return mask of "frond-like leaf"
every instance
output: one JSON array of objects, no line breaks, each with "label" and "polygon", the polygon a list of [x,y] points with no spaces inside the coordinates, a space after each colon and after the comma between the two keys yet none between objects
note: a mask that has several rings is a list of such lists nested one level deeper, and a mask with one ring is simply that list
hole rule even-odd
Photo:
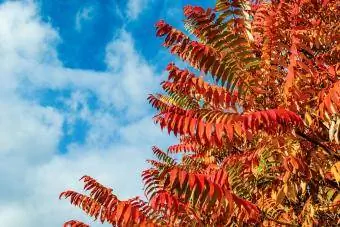
[{"label": "frond-like leaf", "polygon": [[87,214],[91,217],[93,217],[96,219],[100,216],[101,223],[102,222],[106,221],[110,222],[110,220],[108,217],[108,213],[111,207],[112,206],[115,206],[118,201],[118,200],[115,199],[111,200],[109,204],[111,205],[110,207],[102,207],[104,206],[92,198],[74,191],[69,190],[61,193],[59,198],[70,198],[70,200],[71,204],[79,207],[80,208]]},{"label": "frond-like leaf", "polygon": [[188,39],[189,38],[180,31],[174,28],[170,25],[166,23],[162,20],[160,20],[156,25],[156,31],[157,29],[156,35],[162,37],[162,36],[166,36],[164,44],[167,48],[168,47],[172,45]]},{"label": "frond-like leaf", "polygon": [[160,149],[158,147],[154,146],[153,145],[152,150],[153,152],[159,160],[171,166],[175,165],[176,163],[176,161],[171,157]]},{"label": "frond-like leaf", "polygon": [[66,227],[90,227],[90,226],[82,222],[74,220],[70,220],[70,221],[65,222],[63,226]]},{"label": "frond-like leaf", "polygon": [[236,92],[232,93],[226,89],[222,87],[205,82],[202,78],[197,77],[192,73],[187,70],[182,70],[178,68],[173,64],[170,64],[167,68],[169,72],[169,80],[173,80],[173,82],[169,81],[162,82],[163,89],[168,92],[174,92],[183,94],[191,96],[197,98],[201,98],[205,100],[215,106],[219,106],[225,108],[235,105],[237,99],[238,93]]},{"label": "frond-like leaf", "polygon": [[[183,60],[188,62],[192,66],[206,73],[210,72],[213,77],[217,81],[221,81],[222,84],[226,84],[229,90],[230,89],[232,92],[239,82],[239,78],[235,78],[235,67],[233,59],[222,61],[222,56],[217,50],[212,47],[208,45],[203,44],[199,42],[190,40],[189,37],[185,39],[181,39],[177,42],[171,42],[171,44],[166,46],[170,48],[170,52],[179,56]],[[163,25],[164,21],[161,21],[162,26],[171,26],[169,25]]]},{"label": "frond-like leaf", "polygon": [[162,128],[166,127],[169,133],[171,132],[178,133],[181,135],[189,135],[194,138],[202,144],[222,145],[222,139],[224,138],[230,141],[234,139],[234,132],[239,136],[245,136],[250,132],[254,133],[260,130],[264,130],[269,133],[276,133],[279,131],[285,131],[295,127],[301,126],[303,122],[301,118],[296,114],[290,111],[283,109],[275,109],[271,110],[268,110],[242,114],[243,115],[222,112],[218,110],[208,110],[186,111],[186,115],[169,112],[161,113],[155,117],[155,121],[160,124]]},{"label": "frond-like leaf", "polygon": [[168,148],[168,151],[171,153],[178,153],[183,152],[185,153],[190,152],[194,152],[194,153],[198,151],[199,149],[199,145],[195,143],[181,143],[179,144],[173,145]]},{"label": "frond-like leaf", "polygon": [[330,117],[334,114],[339,114],[340,112],[340,81],[339,81],[335,83],[334,84],[330,89],[327,95],[323,98],[321,103],[319,107],[320,115],[323,118],[332,118]]},{"label": "frond-like leaf", "polygon": [[94,217],[96,220],[99,216],[101,222],[107,222],[113,225],[146,225],[153,226],[155,221],[154,219],[149,219],[153,216],[147,217],[142,211],[140,206],[141,204],[139,198],[136,198],[125,201],[118,200],[116,196],[111,193],[111,189],[106,188],[100,184],[92,178],[88,176],[84,176],[83,179],[85,183],[84,189],[90,192],[90,196],[85,195],[71,190],[65,191],[61,193],[59,198],[69,198],[71,203],[72,204],[79,207],[87,214],[91,217]]}]

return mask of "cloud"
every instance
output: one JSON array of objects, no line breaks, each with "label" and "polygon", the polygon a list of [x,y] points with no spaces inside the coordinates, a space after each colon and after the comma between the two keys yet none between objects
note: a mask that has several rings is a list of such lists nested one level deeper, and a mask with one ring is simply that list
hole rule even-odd
[{"label": "cloud", "polygon": [[78,10],[78,11],[75,18],[75,28],[79,33],[82,29],[83,23],[84,23],[93,19],[95,11],[95,10],[94,6],[87,6],[89,7],[84,7]]},{"label": "cloud", "polygon": [[50,107],[43,107],[39,105],[33,100],[29,100],[20,96],[19,90],[27,89],[23,85],[26,78],[29,74],[26,69],[38,64],[48,64],[55,67],[60,66],[55,49],[56,44],[59,40],[57,33],[47,24],[39,23],[35,5],[29,2],[18,3],[16,2],[9,2],[0,5],[0,17],[2,18],[0,22],[0,54],[1,58],[0,65],[0,106],[3,111],[0,112],[0,134],[1,148],[0,150],[1,158],[6,157],[12,158],[17,156],[23,159],[26,158],[33,162],[36,162],[43,158],[46,151],[53,153],[61,135],[61,124],[63,118],[58,111]]},{"label": "cloud", "polygon": [[155,76],[153,68],[148,65],[133,48],[134,45],[132,37],[125,30],[121,30],[118,38],[109,43],[106,49],[106,62],[110,70],[112,70],[119,76],[118,89],[114,89],[115,94],[111,98],[116,104],[122,108],[128,108],[127,115],[131,117],[137,116],[142,113],[145,114],[149,109],[147,104],[146,106],[146,99],[148,94],[156,89],[160,81],[160,78]]},{"label": "cloud", "polygon": [[[15,2],[6,2],[0,5],[0,80],[0,164],[1,183],[0,204],[0,224],[7,227],[32,226],[60,226],[65,221],[72,218],[90,220],[66,201],[58,201],[58,194],[67,188],[81,189],[82,184],[76,181],[84,174],[91,175],[114,189],[117,194],[125,198],[141,193],[140,171],[146,167],[145,159],[150,157],[150,147],[155,144],[165,147],[172,142],[152,123],[150,109],[146,104],[146,96],[158,87],[159,79],[154,70],[134,48],[134,42],[130,34],[124,30],[119,30],[107,47],[105,60],[108,70],[104,72],[65,68],[57,56],[56,46],[61,39],[55,29],[41,20],[36,5],[30,1],[26,2]],[[89,125],[84,142],[75,141],[67,146],[67,152],[62,154],[58,147],[62,139],[77,130],[75,122],[80,119]],[[41,91],[55,91],[54,97],[47,96],[43,98],[58,100],[54,104],[43,104],[39,95]],[[64,125],[69,125],[70,131],[65,130]]]},{"label": "cloud", "polygon": [[138,17],[141,13],[148,5],[152,0],[128,0],[127,5],[127,10],[126,12],[129,19],[134,20],[138,18]]},{"label": "cloud", "polygon": [[[39,24],[35,22],[38,18],[36,6],[30,1],[26,1],[20,4],[13,3],[0,4],[1,19],[0,24],[0,42],[2,61],[6,60],[6,64],[3,68],[11,68],[16,61],[13,62],[9,60],[15,60],[34,61],[52,63],[57,63],[55,47],[59,40],[58,34],[47,24]],[[6,59],[2,58],[6,56]]]}]

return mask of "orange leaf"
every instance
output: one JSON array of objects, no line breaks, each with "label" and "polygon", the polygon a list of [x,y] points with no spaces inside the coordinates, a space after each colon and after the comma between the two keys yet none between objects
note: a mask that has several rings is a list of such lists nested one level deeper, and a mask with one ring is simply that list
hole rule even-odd
[{"label": "orange leaf", "polygon": [[198,127],[198,136],[200,140],[200,141],[204,141],[204,137],[202,136],[204,136],[205,126],[204,122],[201,120],[199,120]]},{"label": "orange leaf", "polygon": [[212,128],[212,124],[210,123],[208,123],[204,126],[206,127],[205,130],[205,134],[207,139],[210,144],[211,142],[211,138]]},{"label": "orange leaf", "polygon": [[221,143],[222,141],[223,125],[219,123],[215,125],[215,130],[216,136],[218,143]]}]

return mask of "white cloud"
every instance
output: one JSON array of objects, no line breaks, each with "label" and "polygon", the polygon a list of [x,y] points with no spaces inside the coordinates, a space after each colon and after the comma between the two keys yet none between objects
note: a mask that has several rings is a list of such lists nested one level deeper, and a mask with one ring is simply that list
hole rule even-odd
[{"label": "white cloud", "polygon": [[146,103],[147,94],[155,90],[158,86],[159,82],[159,78],[155,77],[153,69],[147,64],[133,48],[134,44],[131,36],[126,31],[122,30],[119,37],[111,42],[106,49],[107,54],[106,57],[106,62],[110,69],[117,74],[118,84],[119,89],[115,89],[112,97],[111,98],[116,104],[118,106],[125,108],[129,107],[128,116],[137,116],[141,113],[145,114],[148,109]]},{"label": "white cloud", "polygon": [[[145,166],[145,158],[151,156],[150,147],[155,144],[163,146],[171,141],[152,124],[149,108],[146,104],[146,95],[156,89],[159,82],[152,67],[134,50],[132,37],[124,30],[119,31],[116,37],[107,45],[106,54],[107,72],[100,72],[85,70],[64,68],[57,57],[56,46],[60,39],[56,31],[49,25],[41,21],[35,4],[30,2],[7,2],[0,5],[0,109],[0,174],[1,182],[0,205],[0,224],[7,227],[60,226],[62,222],[72,218],[88,220],[78,209],[73,207],[66,201],[58,201],[58,193],[69,187],[79,189],[82,185],[77,180],[84,174],[91,175],[114,189],[123,199],[141,192],[140,172]],[[67,154],[59,154],[58,145],[64,134],[71,133],[63,131],[63,123],[71,125],[79,118],[91,125],[84,144],[70,144]],[[35,95],[37,90],[51,89],[59,91],[71,90],[71,97],[60,97],[60,100],[66,107],[61,109],[41,105]],[[98,105],[95,109],[91,109],[89,100],[92,94],[97,99]]]},{"label": "white cloud", "polygon": [[56,54],[54,46],[58,40],[58,34],[47,24],[40,24],[35,22],[38,18],[36,6],[31,1],[26,1],[20,4],[13,3],[6,3],[0,5],[1,18],[0,23],[0,45],[2,61],[4,64],[4,59],[7,64],[10,63],[6,68],[14,66],[12,64],[17,62],[8,61],[13,59],[18,60],[19,58],[26,61],[30,61],[35,60],[40,62],[57,63]]},{"label": "white cloud", "polygon": [[[146,149],[144,146],[139,148],[128,146],[114,146],[103,150],[88,147],[85,149],[82,147],[76,147],[65,156],[54,156],[50,162],[31,169],[31,175],[35,177],[30,179],[28,186],[34,188],[32,192],[22,204],[26,207],[35,207],[35,212],[29,212],[30,218],[30,226],[60,226],[66,220],[77,218],[87,221],[90,220],[76,208],[71,206],[67,200],[58,201],[58,194],[62,191],[69,188],[79,190],[82,185],[78,180],[82,175],[87,174],[93,176],[102,183],[113,188],[116,193],[122,198],[127,198],[136,193],[141,192],[140,171],[145,165],[144,156],[141,149]],[[128,160],[128,163],[122,160]]]},{"label": "white cloud", "polygon": [[95,10],[94,6],[87,6],[89,7],[84,7],[80,9],[79,10],[76,15],[75,20],[75,28],[79,33],[82,29],[83,23],[87,23],[85,22],[92,20],[94,16]]},{"label": "white cloud", "polygon": [[141,13],[148,5],[152,0],[128,0],[127,5],[127,15],[129,19],[134,20],[138,18],[138,17]]},{"label": "white cloud", "polygon": [[0,205],[0,222],[6,226],[26,226],[29,220],[29,212],[23,207],[18,204],[12,204],[10,205]]},{"label": "white cloud", "polygon": [[58,144],[61,133],[62,116],[54,109],[47,107],[43,107],[27,102],[13,98],[4,100],[4,96],[0,100],[0,109],[4,111],[0,111],[0,142],[1,146],[0,153],[2,155],[14,156],[17,155],[24,156],[31,161],[37,161],[43,158],[44,155],[50,155],[46,153],[55,150]]}]

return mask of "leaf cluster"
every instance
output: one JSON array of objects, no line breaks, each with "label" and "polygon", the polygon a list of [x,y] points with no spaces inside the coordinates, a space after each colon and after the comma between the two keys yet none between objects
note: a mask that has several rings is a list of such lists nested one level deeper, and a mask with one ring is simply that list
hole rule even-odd
[{"label": "leaf cluster", "polygon": [[[146,201],[136,198],[125,201],[119,200],[109,188],[103,186],[90,177],[84,177],[85,190],[89,192],[89,196],[70,191],[63,192],[61,196],[69,199],[89,215],[116,226],[276,226],[335,226],[340,224],[340,196],[339,192],[340,172],[340,106],[339,3],[334,0],[259,0],[255,1],[239,0],[217,0],[214,9],[204,9],[198,6],[188,6],[184,8],[186,34],[161,20],[156,25],[156,35],[164,39],[164,45],[173,54],[202,74],[196,75],[188,69],[181,69],[172,63],[167,66],[168,78],[161,83],[163,93],[150,95],[147,100],[158,111],[154,118],[156,124],[178,137],[179,143],[171,146],[165,151],[153,146],[156,160],[148,160],[151,167],[142,173],[145,189]],[[70,221],[65,226],[87,226],[75,221]]]}]

